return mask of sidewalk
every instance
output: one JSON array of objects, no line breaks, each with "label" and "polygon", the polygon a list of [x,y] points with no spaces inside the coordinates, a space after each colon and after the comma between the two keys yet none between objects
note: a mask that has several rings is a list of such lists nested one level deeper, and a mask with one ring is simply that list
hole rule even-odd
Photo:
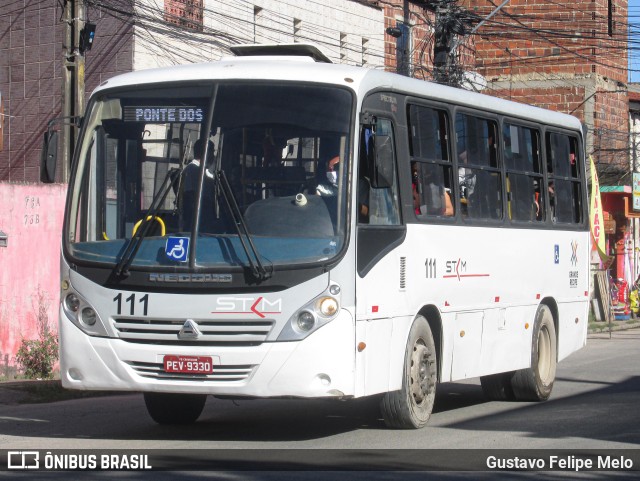
[{"label": "sidewalk", "polygon": [[602,322],[590,322],[588,328],[588,334],[605,333],[611,331],[615,331],[629,329],[640,328],[640,318],[632,319],[626,320],[614,320],[610,323]]},{"label": "sidewalk", "polygon": [[126,394],[131,394],[130,392],[102,391],[88,391],[70,390],[63,388],[59,379],[49,380],[28,380],[20,379],[22,380],[0,381],[0,406],[5,405],[12,405],[54,402],[80,398]]}]

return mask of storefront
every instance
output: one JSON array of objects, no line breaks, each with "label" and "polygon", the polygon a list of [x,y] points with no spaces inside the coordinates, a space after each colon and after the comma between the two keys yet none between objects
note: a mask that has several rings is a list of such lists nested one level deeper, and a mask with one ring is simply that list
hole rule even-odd
[{"label": "storefront", "polygon": [[[640,211],[633,211],[633,194],[631,186],[606,186],[600,185],[603,211],[606,253],[610,258],[608,262],[604,262],[604,267],[609,269],[609,273],[617,291],[627,293],[620,296],[620,302],[624,301],[626,315],[630,314],[628,294],[632,288],[639,273],[640,259],[640,245],[638,238]],[[615,318],[620,318],[622,312],[620,303]]]}]

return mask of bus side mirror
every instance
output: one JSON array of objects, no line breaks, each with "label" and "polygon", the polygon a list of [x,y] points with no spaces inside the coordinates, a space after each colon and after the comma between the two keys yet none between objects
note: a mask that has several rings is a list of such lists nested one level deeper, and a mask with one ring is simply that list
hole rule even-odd
[{"label": "bus side mirror", "polygon": [[374,188],[389,188],[392,184],[394,163],[393,152],[391,141],[391,136],[376,134],[374,138],[374,144],[373,159],[371,173],[371,186]]},{"label": "bus side mirror", "polygon": [[41,154],[40,177],[41,182],[46,183],[51,183],[55,182],[55,177],[57,162],[58,138],[58,131],[48,130],[44,135],[44,139]]}]

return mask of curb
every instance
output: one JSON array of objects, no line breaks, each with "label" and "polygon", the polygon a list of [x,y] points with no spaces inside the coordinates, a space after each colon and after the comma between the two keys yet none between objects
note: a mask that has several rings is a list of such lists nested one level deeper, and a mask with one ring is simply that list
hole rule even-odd
[{"label": "curb", "polygon": [[600,334],[612,332],[616,331],[636,329],[640,328],[640,323],[636,322],[629,325],[629,321],[614,321],[610,323],[602,323],[598,325],[598,329],[588,328],[588,334]]}]

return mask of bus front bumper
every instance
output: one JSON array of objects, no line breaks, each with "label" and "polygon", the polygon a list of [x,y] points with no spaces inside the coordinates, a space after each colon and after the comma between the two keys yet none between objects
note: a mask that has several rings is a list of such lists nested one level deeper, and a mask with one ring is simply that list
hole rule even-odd
[{"label": "bus front bumper", "polygon": [[[323,326],[303,340],[291,342],[265,342],[258,346],[181,346],[132,343],[119,339],[88,336],[69,320],[61,309],[59,330],[60,340],[60,374],[63,386],[70,389],[186,393],[194,393],[245,397],[341,397],[354,395],[355,349],[353,317],[344,309],[337,318]],[[213,373],[209,375],[171,374],[164,372],[164,356],[182,356],[210,358],[213,362]]]}]

